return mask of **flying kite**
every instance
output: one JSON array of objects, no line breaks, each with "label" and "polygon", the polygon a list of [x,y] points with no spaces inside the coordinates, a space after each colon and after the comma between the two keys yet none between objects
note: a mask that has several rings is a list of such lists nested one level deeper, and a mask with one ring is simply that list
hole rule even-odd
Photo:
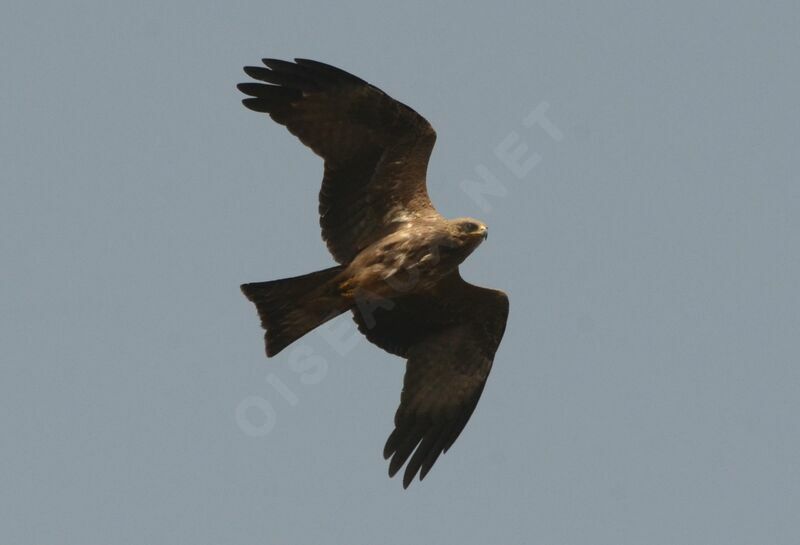
[{"label": "flying kite", "polygon": [[509,307],[508,298],[502,291],[475,286],[462,279],[457,268],[488,235],[486,224],[471,218],[445,219],[431,204],[426,187],[426,169],[437,135],[424,117],[365,81],[331,65],[304,59],[289,61],[263,59],[264,66],[244,68],[245,73],[259,82],[240,83],[237,88],[249,97],[242,101],[248,109],[267,114],[324,159],[324,174],[318,203],[322,237],[338,266],[296,277],[241,285],[244,295],[255,304],[265,332],[266,355],[270,358],[313,329],[344,312],[351,311],[360,331],[375,345],[408,361],[395,426],[383,449],[392,477],[406,464],[402,486],[407,487],[417,474],[422,481],[438,458],[452,446],[476,407],[505,329]]}]

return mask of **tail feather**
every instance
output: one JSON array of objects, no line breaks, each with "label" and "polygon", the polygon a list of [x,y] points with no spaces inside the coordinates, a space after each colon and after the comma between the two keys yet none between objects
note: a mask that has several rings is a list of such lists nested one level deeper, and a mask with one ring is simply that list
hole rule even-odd
[{"label": "tail feather", "polygon": [[301,276],[271,281],[245,284],[241,286],[242,292],[256,307],[265,332],[266,353],[268,357],[274,356],[290,344],[315,328],[349,309],[351,305],[341,293],[334,279],[342,270],[341,265]]}]

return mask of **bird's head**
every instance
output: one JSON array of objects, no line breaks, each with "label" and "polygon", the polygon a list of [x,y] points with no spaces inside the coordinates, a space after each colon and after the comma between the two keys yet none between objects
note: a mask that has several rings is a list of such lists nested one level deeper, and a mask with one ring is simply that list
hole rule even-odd
[{"label": "bird's head", "polygon": [[451,236],[463,246],[471,250],[475,248],[482,242],[488,238],[488,227],[482,222],[473,218],[458,218],[451,221]]},{"label": "bird's head", "polygon": [[484,222],[471,218],[458,218],[447,221],[444,225],[445,229],[440,229],[441,225],[437,226],[436,233],[429,241],[434,249],[433,253],[442,261],[442,266],[456,266],[460,264],[487,238],[488,230]]}]

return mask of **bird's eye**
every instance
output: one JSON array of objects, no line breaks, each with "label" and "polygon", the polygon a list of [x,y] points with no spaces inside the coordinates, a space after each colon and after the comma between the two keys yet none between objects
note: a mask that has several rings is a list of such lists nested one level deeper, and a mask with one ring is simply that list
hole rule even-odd
[{"label": "bird's eye", "polygon": [[478,230],[479,229],[479,225],[473,222],[467,222],[461,225],[461,227],[464,232],[473,232]]}]

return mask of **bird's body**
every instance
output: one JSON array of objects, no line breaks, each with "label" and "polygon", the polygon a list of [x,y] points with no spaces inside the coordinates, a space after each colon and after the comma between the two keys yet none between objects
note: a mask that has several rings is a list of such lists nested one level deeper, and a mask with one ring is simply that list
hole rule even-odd
[{"label": "bird's body", "polygon": [[344,312],[352,311],[360,331],[375,345],[408,360],[404,387],[393,430],[383,451],[390,459],[390,476],[407,463],[403,484],[407,486],[418,472],[421,480],[441,454],[454,443],[477,404],[504,331],[509,299],[500,291],[473,286],[461,278],[457,268],[487,236],[487,226],[472,218],[444,219],[428,199],[425,180],[428,159],[435,141],[435,132],[423,117],[368,83],[344,71],[322,63],[300,59],[293,63],[265,58],[265,67],[245,67],[246,73],[263,83],[240,84],[238,88],[251,97],[243,101],[248,108],[269,114],[325,159],[325,172],[320,193],[320,222],[324,239],[338,266],[298,277],[242,285],[243,293],[255,304],[264,326],[267,356],[273,356],[312,329]]},{"label": "bird's body", "polygon": [[343,279],[354,294],[360,292],[384,298],[394,297],[400,293],[422,293],[436,289],[437,285],[451,274],[457,267],[484,238],[487,231],[485,227],[474,220],[466,220],[477,227],[474,232],[460,234],[458,225],[444,224],[440,222],[424,221],[413,224],[405,224],[360,252],[343,272]]}]

